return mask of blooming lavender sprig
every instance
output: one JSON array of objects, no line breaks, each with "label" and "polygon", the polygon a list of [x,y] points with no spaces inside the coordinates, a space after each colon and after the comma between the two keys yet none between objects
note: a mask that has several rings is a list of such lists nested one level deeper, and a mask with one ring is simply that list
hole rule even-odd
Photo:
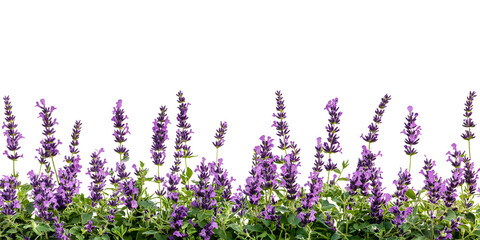
[{"label": "blooming lavender sprig", "polygon": [[282,150],[287,154],[287,149],[290,148],[289,141],[290,136],[289,134],[290,130],[288,128],[288,123],[283,119],[286,119],[285,105],[283,97],[281,91],[276,91],[276,100],[277,104],[276,107],[277,113],[273,113],[273,117],[277,118],[279,120],[274,121],[272,126],[273,128],[274,126],[277,131],[277,135],[279,138],[279,144],[278,148]]},{"label": "blooming lavender sprig", "polygon": [[245,188],[243,192],[248,198],[250,203],[253,205],[257,205],[259,202],[262,196],[262,189],[261,187],[263,179],[261,178],[259,173],[258,173],[254,176],[247,177],[246,182]]},{"label": "blooming lavender sprig", "polygon": [[69,240],[71,235],[71,233],[65,234],[66,232],[64,228],[63,229],[64,223],[64,222],[59,223],[58,217],[55,216],[54,218],[53,216],[54,224],[56,231],[54,235],[58,240]]},{"label": "blooming lavender sprig", "polygon": [[215,133],[214,138],[217,140],[213,142],[212,143],[216,149],[216,159],[218,162],[218,149],[223,146],[225,141],[224,139],[226,134],[227,128],[227,122],[220,122],[220,128],[216,129],[216,135]]},{"label": "blooming lavender sprig", "polygon": [[326,219],[325,224],[330,227],[330,230],[336,232],[337,230],[337,229],[335,225],[335,218],[334,220],[328,212],[326,212],[325,215],[326,215]]},{"label": "blooming lavender sprig", "polygon": [[72,201],[74,194],[78,194],[80,187],[81,183],[78,179],[77,174],[81,172],[81,165],[79,164],[80,158],[79,151],[77,147],[79,144],[78,140],[81,129],[81,121],[76,121],[73,128],[72,139],[71,143],[69,147],[72,156],[65,156],[65,160],[68,164],[62,168],[58,170],[60,180],[55,196],[57,200],[58,205],[58,209],[65,209]]},{"label": "blooming lavender sprig", "polygon": [[195,193],[195,200],[191,202],[191,206],[200,209],[205,210],[209,210],[213,209],[213,207],[217,205],[215,198],[216,194],[212,186],[209,181],[210,179],[210,170],[208,164],[205,163],[206,158],[202,158],[202,162],[199,164],[195,170],[195,172],[198,172],[198,178],[199,180],[197,184],[192,187]]},{"label": "blooming lavender sprig", "polygon": [[210,239],[214,234],[213,229],[218,229],[218,225],[215,221],[215,216],[212,216],[212,217],[211,221],[206,224],[202,229],[199,234],[200,238],[201,237],[205,240],[210,240]]},{"label": "blooming lavender sprig", "polygon": [[[62,144],[60,140],[56,139],[53,134],[55,133],[54,125],[58,123],[56,119],[52,119],[52,112],[56,109],[54,106],[46,107],[44,98],[39,101],[41,102],[36,102],[36,107],[38,107],[42,110],[39,114],[39,118],[42,118],[44,130],[42,134],[46,137],[40,141],[42,147],[36,150],[40,156],[35,158],[41,163],[39,174],[40,174],[42,166],[47,163],[47,158],[51,158],[55,173],[57,181],[58,183],[59,180],[55,165],[53,158],[60,153],[57,149],[58,145]],[[47,173],[49,170],[47,167]]]},{"label": "blooming lavender sprig", "polygon": [[280,223],[281,215],[277,215],[275,211],[275,206],[272,206],[270,202],[265,209],[264,207],[263,209],[258,217],[265,220],[269,220],[277,223],[277,226],[280,226],[279,221]]},{"label": "blooming lavender sprig", "polygon": [[116,103],[116,107],[114,107],[112,112],[113,114],[112,120],[114,124],[113,125],[115,129],[113,134],[112,134],[115,138],[115,142],[119,143],[119,146],[114,149],[114,151],[118,153],[120,157],[119,161],[128,161],[129,157],[129,150],[122,144],[127,141],[126,134],[130,134],[128,123],[124,123],[124,121],[129,118],[127,117],[129,116],[125,115],[125,111],[122,107],[122,101],[120,98]]},{"label": "blooming lavender sprig", "polygon": [[463,120],[463,127],[468,128],[461,136],[463,139],[468,141],[469,151],[469,158],[471,158],[470,144],[470,140],[474,139],[475,137],[474,133],[470,129],[476,126],[476,125],[472,119],[471,117],[473,109],[473,101],[476,96],[476,92],[475,91],[471,91],[468,96],[465,104],[464,115],[462,115],[466,118]]},{"label": "blooming lavender sprig", "polygon": [[90,233],[97,227],[95,226],[94,226],[92,221],[90,220],[87,225],[84,226],[84,229],[87,230],[88,233]]},{"label": "blooming lavender sprig", "polygon": [[475,193],[477,189],[477,184],[478,174],[480,170],[480,169],[475,170],[474,164],[469,157],[464,157],[463,160],[465,164],[464,171],[464,181],[466,184],[467,196],[463,199],[464,203],[464,205],[468,208],[472,206],[474,202],[471,199]]},{"label": "blooming lavender sprig", "polygon": [[281,181],[280,186],[284,187],[286,190],[287,194],[286,196],[288,200],[294,200],[297,198],[299,187],[298,183],[296,183],[298,173],[297,169],[300,164],[296,164],[291,161],[289,156],[288,156],[284,159],[286,160],[285,164],[281,167]]},{"label": "blooming lavender sprig", "polygon": [[459,232],[459,228],[458,228],[462,223],[459,221],[461,220],[460,217],[457,217],[457,219],[451,219],[451,223],[449,228],[447,227],[445,227],[442,231],[438,230],[437,229],[437,233],[440,235],[434,240],[441,240],[452,239],[453,235],[452,234],[453,231],[458,232]]},{"label": "blooming lavender sprig", "polygon": [[369,201],[371,205],[370,210],[371,210],[370,215],[372,218],[376,219],[376,222],[379,223],[383,220],[383,210],[382,206],[387,204],[391,198],[392,197],[388,194],[384,194],[383,191],[386,188],[382,188],[382,184],[381,181],[382,177],[382,173],[380,169],[375,167],[372,171],[372,176],[371,174],[372,179],[371,183],[372,191],[372,196],[370,196]]},{"label": "blooming lavender sprig", "polygon": [[152,148],[151,146],[151,151],[153,162],[157,167],[157,175],[154,175],[155,182],[158,183],[158,189],[155,193],[159,196],[163,196],[165,194],[165,190],[161,189],[161,185],[164,181],[164,177],[160,177],[160,168],[164,163],[166,156],[166,148],[165,141],[169,139],[168,136],[168,132],[167,127],[170,122],[166,113],[167,109],[165,105],[160,107],[160,112],[157,118],[154,120],[152,129],[154,133],[152,137],[153,141]]},{"label": "blooming lavender sprig", "polygon": [[56,205],[56,199],[54,195],[54,191],[55,184],[52,178],[52,172],[48,173],[48,175],[44,174],[43,172],[39,175],[34,174],[33,170],[27,173],[30,180],[30,183],[33,188],[31,195],[34,200],[34,205],[35,209],[34,213],[40,218],[46,221],[51,221],[53,218],[53,212],[51,212],[51,209],[55,209]]},{"label": "blooming lavender sprig", "polygon": [[411,183],[411,175],[406,168],[403,172],[401,168],[398,174],[398,180],[394,180],[393,182],[396,187],[396,191],[394,192],[396,199],[393,206],[389,208],[389,211],[395,215],[395,219],[390,220],[402,234],[404,234],[399,227],[406,221],[407,216],[412,213],[412,208],[408,206],[405,210],[401,210],[403,203],[407,201],[408,197],[406,195],[407,190],[408,192],[408,187]]},{"label": "blooming lavender sprig", "polygon": [[102,147],[100,150],[91,154],[90,168],[87,169],[87,173],[92,180],[89,187],[90,194],[90,198],[92,201],[92,207],[96,207],[94,206],[104,198],[102,193],[104,188],[106,184],[106,178],[108,175],[108,170],[104,167],[106,163],[106,158],[102,161],[100,158],[100,154],[105,151]]},{"label": "blooming lavender sprig", "polygon": [[438,177],[438,174],[432,169],[435,165],[435,161],[433,161],[425,156],[426,158],[424,161],[424,166],[420,172],[419,173],[423,175],[425,177],[424,184],[425,184],[423,188],[428,191],[429,198],[429,202],[434,203],[432,204],[437,204],[440,199],[442,196],[444,191],[443,182],[441,177]]},{"label": "blooming lavender sprig", "polygon": [[4,178],[0,180],[0,205],[2,209],[1,213],[5,215],[11,216],[15,215],[16,211],[15,209],[20,209],[21,207],[17,198],[17,189],[20,184],[14,176],[5,176],[5,175],[2,177]]},{"label": "blooming lavender sprig", "polygon": [[262,177],[261,186],[263,190],[274,190],[278,188],[278,184],[277,179],[278,175],[276,171],[278,167],[274,164],[279,157],[275,155],[275,157],[271,152],[274,146],[273,143],[274,139],[268,136],[266,139],[264,135],[259,138],[262,142],[260,146],[260,152],[259,154],[260,158],[257,165],[255,166],[260,174],[261,179]]},{"label": "blooming lavender sprig", "polygon": [[136,181],[132,179],[134,178],[128,178],[130,179],[126,179],[120,183],[119,188],[119,189],[122,193],[122,195],[121,199],[124,205],[130,210],[135,209],[138,207],[137,198],[139,191],[139,189],[135,187]]},{"label": "blooming lavender sprig", "polygon": [[328,119],[329,123],[326,127],[326,129],[328,133],[328,137],[326,142],[324,142],[324,152],[329,154],[329,160],[331,154],[341,152],[342,149],[338,140],[340,138],[337,134],[340,130],[337,125],[340,124],[340,117],[342,114],[342,112],[338,112],[339,108],[337,105],[338,101],[338,97],[329,101],[324,109],[328,111],[330,118]]},{"label": "blooming lavender sprig", "polygon": [[375,114],[373,118],[373,122],[368,126],[369,132],[367,135],[361,135],[361,137],[364,141],[368,142],[368,147],[370,150],[370,145],[378,140],[378,133],[379,129],[378,125],[381,124],[381,119],[385,111],[386,106],[391,99],[392,98],[388,94],[384,94],[386,95],[381,99],[381,102],[378,107],[375,111]]},{"label": "blooming lavender sprig", "polygon": [[222,191],[221,199],[225,201],[230,201],[230,200],[232,196],[232,182],[236,180],[232,177],[229,178],[228,171],[222,167],[223,163],[223,159],[221,158],[220,157],[216,163],[213,162],[209,163],[210,174],[213,176],[212,185],[213,185],[215,190],[218,191]]},{"label": "blooming lavender sprig", "polygon": [[15,163],[21,156],[23,159],[23,154],[19,155],[17,151],[21,148],[19,145],[19,140],[25,137],[17,130],[17,126],[18,126],[15,122],[15,115],[13,115],[12,109],[13,107],[10,101],[10,97],[5,95],[4,99],[5,107],[5,122],[3,122],[2,130],[5,127],[6,129],[3,135],[7,137],[7,149],[10,151],[6,151],[2,154],[7,155],[8,159],[12,160],[13,164],[13,176],[18,179],[18,174],[15,170]]},{"label": "blooming lavender sprig", "polygon": [[182,205],[178,206],[176,205],[178,204],[174,204],[173,207],[173,211],[171,215],[172,219],[170,222],[170,226],[174,229],[174,233],[169,238],[170,240],[174,240],[176,238],[174,237],[184,238],[188,237],[188,233],[180,233],[180,229],[181,230],[183,225],[183,221],[187,215],[188,209],[188,208]]},{"label": "blooming lavender sprig", "polygon": [[243,216],[246,210],[246,198],[243,192],[241,185],[239,185],[239,186],[236,193],[235,192],[231,200],[235,203],[234,204],[231,209],[232,213],[236,213],[240,216]]},{"label": "blooming lavender sprig", "polygon": [[410,156],[409,157],[409,173],[411,169],[411,160],[412,156],[418,153],[416,149],[413,146],[417,145],[419,142],[419,137],[421,129],[421,126],[420,126],[416,124],[416,120],[418,116],[418,113],[413,112],[413,108],[412,106],[408,106],[409,115],[406,118],[407,122],[405,124],[404,122],[405,128],[401,133],[407,135],[406,139],[404,141],[406,145],[404,145],[406,155]]}]

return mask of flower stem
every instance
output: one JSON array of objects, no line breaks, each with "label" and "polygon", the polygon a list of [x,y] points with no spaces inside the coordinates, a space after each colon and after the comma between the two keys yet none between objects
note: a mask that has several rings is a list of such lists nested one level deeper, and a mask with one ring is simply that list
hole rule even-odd
[{"label": "flower stem", "polygon": [[409,174],[411,171],[411,160],[412,156],[410,154],[409,163]]},{"label": "flower stem", "polygon": [[57,183],[59,183],[60,184],[57,172],[55,165],[53,156],[51,156],[51,158],[54,169],[57,181]]}]

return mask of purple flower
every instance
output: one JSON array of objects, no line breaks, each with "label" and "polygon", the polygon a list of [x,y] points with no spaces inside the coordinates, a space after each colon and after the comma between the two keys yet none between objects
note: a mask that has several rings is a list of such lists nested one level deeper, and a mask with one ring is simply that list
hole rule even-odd
[{"label": "purple flower", "polygon": [[306,212],[301,212],[297,214],[297,217],[300,221],[302,225],[302,227],[304,227],[309,223],[313,222],[317,219],[315,217],[316,211],[314,210],[309,211],[311,212],[304,213]]},{"label": "purple flower", "polygon": [[32,170],[27,174],[30,180],[30,183],[33,188],[31,193],[34,200],[34,205],[35,209],[34,213],[40,218],[46,221],[51,221],[53,218],[53,212],[49,211],[56,208],[56,199],[54,195],[53,188],[54,190],[55,184],[52,178],[52,171],[47,176],[42,172],[40,176],[35,174]]},{"label": "purple flower", "polygon": [[461,136],[462,138],[468,141],[475,138],[474,134],[471,130],[471,128],[477,126],[474,122],[471,117],[473,109],[473,101],[476,96],[476,92],[475,91],[471,91],[468,96],[465,105],[465,114],[463,115],[465,118],[463,121],[463,127],[468,128]]},{"label": "purple flower", "polygon": [[[39,161],[41,165],[47,164],[47,158],[52,158],[53,163],[53,157],[59,154],[59,152],[57,148],[59,144],[63,144],[59,140],[55,138],[53,134],[56,132],[53,126],[58,123],[56,119],[52,119],[52,112],[56,109],[54,106],[46,107],[44,98],[40,100],[40,103],[36,101],[36,107],[38,107],[42,110],[39,114],[39,118],[43,118],[42,119],[44,129],[42,134],[46,137],[40,141],[42,147],[36,150],[40,156],[35,158]],[[49,171],[48,167],[46,171]]]},{"label": "purple flower", "polygon": [[326,219],[325,224],[331,228],[329,229],[335,232],[337,231],[337,228],[335,226],[335,220],[330,216],[328,212],[326,212],[325,215],[326,215]]},{"label": "purple flower", "polygon": [[276,107],[277,112],[272,115],[279,120],[274,121],[272,127],[275,127],[277,131],[277,135],[279,139],[280,144],[279,144],[278,148],[286,152],[287,149],[290,148],[289,143],[289,139],[290,135],[289,134],[288,123],[284,120],[286,117],[285,106],[283,98],[281,91],[276,91],[276,100],[277,104]]},{"label": "purple flower", "polygon": [[53,235],[59,240],[69,240],[71,235],[69,232],[66,236],[65,233],[65,229],[63,228],[64,222],[60,223],[57,217],[55,217],[57,216],[53,217],[55,229],[56,229],[56,233]]},{"label": "purple flower", "polygon": [[273,206],[269,203],[266,208],[263,209],[260,213],[259,218],[276,222],[279,227],[279,222],[281,218],[281,215],[276,215],[275,208],[274,206]]},{"label": "purple flower", "polygon": [[191,206],[194,207],[205,210],[210,210],[214,208],[217,204],[215,198],[216,194],[213,188],[209,183],[210,177],[210,171],[208,166],[205,162],[205,158],[202,158],[202,161],[200,165],[198,165],[194,172],[198,172],[198,176],[199,180],[197,184],[192,187],[195,193],[195,200],[191,202]]},{"label": "purple flower", "polygon": [[408,192],[408,187],[411,183],[411,175],[406,168],[405,171],[400,170],[398,174],[399,179],[392,182],[396,185],[396,190],[394,193],[398,200],[402,202],[405,202],[409,199],[406,195],[407,190]]},{"label": "purple flower", "polygon": [[210,222],[207,223],[202,229],[199,234],[203,239],[208,240],[214,235],[213,229],[218,229],[218,226],[216,222],[215,221],[215,216],[213,216]]},{"label": "purple flower", "polygon": [[262,142],[260,149],[258,163],[254,166],[261,179],[261,187],[263,190],[270,189],[277,189],[278,185],[277,178],[278,174],[276,173],[277,167],[275,164],[279,156],[273,156],[272,152],[271,152],[274,146],[273,143],[274,139],[270,137],[265,138],[264,134],[260,139]]},{"label": "purple flower", "polygon": [[387,94],[382,98],[381,102],[378,107],[375,111],[375,114],[373,118],[373,122],[368,126],[369,132],[366,136],[362,134],[361,137],[362,139],[370,144],[376,142],[378,139],[378,125],[381,124],[381,119],[384,113],[386,106],[391,99],[391,98],[392,97]]},{"label": "purple flower", "polygon": [[[15,117],[12,111],[13,106],[11,104],[9,96],[4,96],[5,110],[5,122],[3,122],[2,130],[4,128],[6,128],[4,134],[7,138],[7,148],[9,151],[5,151],[3,155],[7,155],[7,158],[13,161],[17,161],[21,156],[23,159],[23,154],[19,155],[17,151],[21,148],[19,145],[19,140],[25,137],[16,129],[18,125],[15,122]],[[16,172],[14,172],[15,177],[18,177]]]},{"label": "purple flower", "polygon": [[90,194],[90,198],[92,201],[92,207],[95,207],[98,202],[104,198],[102,193],[104,188],[106,184],[106,178],[108,175],[108,169],[105,168],[106,161],[104,158],[103,162],[100,158],[100,154],[105,151],[101,148],[100,150],[91,154],[92,159],[89,163],[91,167],[87,169],[87,173],[92,180],[89,187]]},{"label": "purple flower", "polygon": [[335,162],[335,165],[330,157],[328,160],[328,163],[324,166],[326,171],[331,171],[337,169],[337,165]]},{"label": "purple flower", "polygon": [[314,157],[316,158],[314,164],[313,171],[320,172],[322,171],[322,167],[324,163],[322,160],[324,156],[322,153],[322,142],[320,137],[318,137],[317,140],[317,144],[315,147],[316,153]]},{"label": "purple flower", "polygon": [[179,198],[179,193],[176,191],[178,190],[177,186],[180,182],[180,176],[174,173],[168,173],[166,174],[167,180],[168,181],[164,182],[164,186],[167,190],[167,198],[175,202],[178,202]]},{"label": "purple flower", "polygon": [[139,206],[136,200],[139,192],[138,188],[135,187],[136,181],[131,178],[130,178],[123,181],[119,184],[119,189],[123,194],[122,198],[121,199],[125,206],[129,209],[135,209]]},{"label": "purple flower", "polygon": [[232,177],[231,176],[229,180],[228,172],[226,169],[222,168],[223,163],[223,159],[219,158],[217,163],[212,163],[214,162],[209,163],[210,173],[213,177],[212,185],[213,185],[215,190],[219,190],[223,191],[222,196],[221,194],[221,199],[228,201],[231,199],[232,189],[231,183],[236,180]]},{"label": "purple flower", "polygon": [[251,176],[246,179],[246,183],[244,193],[249,198],[249,202],[254,205],[258,204],[262,196],[261,190],[262,191],[261,185],[262,181],[262,179],[257,175],[253,177]]},{"label": "purple flower", "polygon": [[227,129],[227,122],[220,122],[220,128],[217,129],[214,137],[216,140],[217,141],[211,143],[217,148],[217,149],[223,146],[225,141],[224,139]]},{"label": "purple flower", "polygon": [[5,176],[4,174],[3,179],[0,180],[0,205],[2,209],[1,213],[5,215],[15,215],[16,211],[15,209],[20,209],[20,205],[18,200],[17,199],[17,190],[16,190],[20,184],[14,176]]},{"label": "purple flower", "polygon": [[408,215],[409,215],[412,213],[412,209],[411,207],[407,207],[404,211],[400,210],[399,206],[396,205],[389,208],[389,211],[394,214],[395,217],[396,218],[391,220],[392,224],[394,224],[397,228],[405,222]]},{"label": "purple flower", "polygon": [[474,163],[470,161],[472,160],[470,158],[466,157],[463,158],[465,165],[465,167],[463,172],[464,174],[464,181],[467,185],[467,192],[468,196],[464,199],[464,203],[466,207],[470,207],[473,205],[473,201],[470,200],[470,197],[475,194],[477,186],[478,173],[480,169],[475,170]]},{"label": "purple flower", "polygon": [[168,136],[168,132],[167,127],[170,122],[166,113],[167,109],[166,106],[161,106],[159,116],[154,120],[152,129],[154,133],[152,137],[153,143],[151,149],[152,158],[154,164],[161,167],[164,163],[166,155],[166,148],[165,141],[169,139]]},{"label": "purple flower", "polygon": [[453,205],[458,195],[456,193],[456,189],[459,185],[463,183],[462,174],[463,176],[463,169],[461,166],[463,159],[462,155],[465,154],[457,150],[455,142],[452,144],[453,150],[453,154],[449,151],[445,154],[449,156],[448,157],[447,162],[450,162],[454,168],[452,171],[452,177],[446,180],[445,185],[444,198],[445,206],[450,207]]},{"label": "purple flower", "polygon": [[425,178],[424,183],[425,184],[424,189],[428,191],[429,199],[430,202],[436,205],[442,196],[444,191],[443,182],[441,177],[439,178],[437,173],[432,169],[435,165],[435,161],[433,161],[425,156],[426,158],[424,161],[425,164],[423,168],[420,172]]},{"label": "purple flower", "polygon": [[455,230],[457,232],[459,231],[458,226],[462,224],[460,221],[460,217],[456,217],[458,218],[456,220],[452,219],[451,222],[450,226],[449,228],[445,227],[442,231],[438,230],[437,229],[437,233],[440,235],[434,240],[441,240],[452,239],[452,237],[453,237],[451,233]]},{"label": "purple flower", "polygon": [[72,156],[65,156],[65,161],[70,164],[74,161],[75,156],[80,159],[79,153],[79,149],[76,147],[80,144],[79,143],[78,141],[81,130],[81,125],[82,125],[81,121],[76,121],[72,130],[72,136],[71,134],[72,139],[71,144],[70,142],[69,148],[71,155]]},{"label": "purple flower", "polygon": [[232,207],[231,211],[234,213],[238,213],[239,216],[243,216],[245,211],[246,211],[246,198],[244,194],[243,196],[243,192],[241,186],[242,185],[240,185],[237,190],[237,192],[233,195],[232,199],[235,204]]},{"label": "purple flower", "polygon": [[295,200],[297,196],[299,188],[299,186],[296,182],[297,177],[298,173],[297,169],[300,164],[299,163],[297,164],[290,161],[290,157],[288,156],[287,155],[285,164],[281,167],[281,181],[280,185],[286,189],[287,195],[287,199],[291,200]]},{"label": "purple flower", "polygon": [[97,227],[95,226],[94,226],[91,220],[90,220],[87,225],[84,226],[84,230],[85,228],[89,234],[90,233]]},{"label": "purple flower", "polygon": [[130,134],[128,123],[124,123],[124,121],[129,118],[128,117],[125,113],[124,109],[122,107],[122,101],[123,100],[119,99],[116,104],[116,107],[113,108],[113,116],[111,120],[113,121],[115,130],[113,134],[112,134],[115,138],[115,142],[119,143],[119,146],[113,150],[116,152],[120,155],[120,161],[125,160],[123,161],[128,161],[129,155],[129,150],[123,145],[122,144],[127,141],[126,134]]},{"label": "purple flower", "polygon": [[407,122],[404,124],[405,128],[401,133],[407,135],[406,139],[404,141],[406,145],[404,145],[405,151],[405,153],[411,157],[412,156],[418,153],[415,148],[412,147],[416,145],[417,145],[419,141],[419,137],[421,129],[421,126],[417,125],[415,122],[418,115],[418,113],[413,112],[413,108],[412,106],[408,106],[409,115],[406,118]]},{"label": "purple flower", "polygon": [[187,215],[188,209],[188,208],[182,205],[181,205],[177,207],[177,204],[174,204],[173,209],[173,211],[171,215],[172,219],[170,222],[170,226],[174,229],[174,233],[168,238],[172,240],[176,239],[175,238],[175,237],[184,238],[188,237],[188,233],[180,233],[180,229],[181,230],[183,225],[183,221]]},{"label": "purple flower", "polygon": [[382,177],[381,175],[382,173],[379,168],[373,168],[371,174],[371,178],[372,196],[370,196],[369,201],[371,205],[370,210],[371,210],[370,215],[372,218],[376,219],[377,224],[381,222],[383,219],[383,210],[382,206],[387,204],[391,197],[389,194],[384,194],[383,191],[386,188],[382,188],[382,184],[381,181]]},{"label": "purple flower", "polygon": [[338,142],[339,137],[337,134],[340,130],[337,126],[340,122],[340,117],[342,114],[342,112],[338,112],[339,108],[337,105],[338,101],[338,97],[334,99],[330,100],[327,104],[325,108],[328,112],[330,116],[329,121],[328,119],[329,123],[326,127],[328,134],[327,142],[324,142],[324,146],[323,148],[325,153],[329,153],[330,154],[340,152],[340,154],[342,149],[340,146],[339,140]]}]

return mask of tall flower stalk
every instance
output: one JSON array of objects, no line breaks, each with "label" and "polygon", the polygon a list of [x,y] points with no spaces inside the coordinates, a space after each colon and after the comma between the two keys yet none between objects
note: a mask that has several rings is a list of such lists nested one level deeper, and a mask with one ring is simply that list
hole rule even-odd
[{"label": "tall flower stalk", "polygon": [[408,106],[409,115],[406,118],[407,122],[405,124],[404,122],[405,128],[401,133],[405,134],[407,136],[405,140],[404,141],[406,145],[404,145],[406,155],[410,156],[409,157],[409,167],[408,169],[410,173],[411,171],[411,162],[412,156],[418,153],[414,146],[418,144],[419,140],[420,130],[421,132],[421,126],[417,125],[416,122],[416,118],[418,117],[418,113],[413,112],[413,108],[412,106]]},{"label": "tall flower stalk", "polygon": [[378,107],[375,111],[375,114],[373,118],[373,122],[368,126],[369,132],[365,135],[362,134],[361,137],[364,141],[368,143],[368,148],[370,151],[371,143],[375,143],[378,139],[378,136],[379,126],[382,122],[381,121],[383,115],[386,107],[391,98],[388,94],[384,94],[386,95],[381,99],[381,102]]},{"label": "tall flower stalk", "polygon": [[[46,107],[44,98],[40,100],[40,103],[36,102],[36,107],[38,107],[42,110],[39,114],[39,118],[43,118],[42,119],[44,130],[42,134],[46,137],[40,141],[42,147],[36,150],[38,151],[40,157],[36,157],[40,164],[39,174],[40,174],[42,166],[47,163],[47,159],[50,158],[53,165],[57,181],[59,182],[57,171],[55,166],[54,157],[60,153],[57,148],[59,144],[63,144],[59,140],[55,138],[53,134],[57,131],[52,127],[59,122],[52,118],[52,112],[56,109],[54,106]],[[50,170],[47,166],[47,174]]]},{"label": "tall flower stalk", "polygon": [[170,122],[166,113],[167,109],[166,106],[160,106],[160,112],[155,120],[154,120],[152,129],[154,133],[152,137],[153,141],[152,146],[150,151],[152,156],[153,162],[157,167],[157,175],[154,175],[155,182],[158,183],[158,189],[155,193],[159,196],[163,196],[166,192],[161,188],[161,184],[164,182],[164,178],[160,176],[160,167],[165,163],[166,153],[166,148],[165,141],[169,139],[168,136],[168,132],[167,127]]},{"label": "tall flower stalk", "polygon": [[108,169],[105,168],[106,160],[100,160],[100,154],[105,151],[102,147],[100,150],[92,153],[91,155],[90,168],[87,169],[87,173],[92,180],[89,187],[90,193],[90,198],[92,201],[92,207],[95,207],[103,198],[103,191],[106,184],[106,178],[108,175]]},{"label": "tall flower stalk", "polygon": [[13,107],[10,101],[10,97],[5,95],[4,99],[5,107],[5,122],[3,122],[2,129],[6,128],[4,134],[7,139],[7,149],[10,151],[6,151],[2,154],[7,155],[8,159],[12,160],[13,165],[13,169],[12,176],[18,179],[18,174],[15,169],[15,163],[21,156],[23,159],[23,154],[19,156],[17,151],[21,148],[19,145],[19,140],[24,138],[21,133],[17,130],[17,126],[18,126],[15,122],[15,115],[13,115],[12,109]]},{"label": "tall flower stalk", "polygon": [[466,132],[460,135],[463,139],[468,141],[469,158],[471,159],[471,155],[470,140],[474,139],[475,137],[474,133],[470,129],[476,126],[476,125],[472,119],[471,116],[472,116],[473,106],[473,101],[476,96],[476,92],[475,91],[471,91],[468,96],[465,104],[464,115],[462,115],[466,118],[463,120],[463,127],[467,128],[468,129],[464,131]]},{"label": "tall flower stalk", "polygon": [[342,114],[342,112],[339,112],[339,107],[337,106],[338,98],[336,98],[329,101],[324,109],[328,111],[330,118],[328,119],[329,123],[326,127],[326,130],[328,134],[327,140],[328,141],[324,142],[323,151],[328,154],[328,162],[325,166],[325,170],[328,172],[327,181],[327,188],[329,184],[330,172],[333,170],[337,169],[337,165],[333,163],[331,158],[331,154],[341,152],[342,149],[338,140],[339,136],[336,134],[341,130],[336,126],[340,124],[340,117]]},{"label": "tall flower stalk", "polygon": [[220,122],[220,128],[217,129],[214,138],[217,140],[213,142],[212,143],[216,149],[216,162],[218,162],[218,154],[219,148],[223,146],[225,141],[224,139],[226,134],[227,128],[227,122]]},{"label": "tall flower stalk", "polygon": [[119,146],[113,150],[119,154],[119,161],[128,161],[129,157],[129,150],[122,144],[127,141],[126,134],[130,134],[128,123],[124,123],[124,121],[129,118],[128,117],[125,113],[124,109],[122,107],[122,101],[121,99],[117,101],[116,106],[113,110],[113,116],[111,120],[113,121],[115,130],[113,134],[112,135],[116,138],[113,140],[119,144]]}]

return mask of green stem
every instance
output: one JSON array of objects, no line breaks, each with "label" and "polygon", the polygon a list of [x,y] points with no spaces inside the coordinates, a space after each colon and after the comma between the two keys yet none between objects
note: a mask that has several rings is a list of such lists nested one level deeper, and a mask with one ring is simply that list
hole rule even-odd
[{"label": "green stem", "polygon": [[468,141],[469,157],[471,161],[471,153],[470,142],[470,138]]},{"label": "green stem", "polygon": [[51,156],[52,163],[54,168],[55,176],[56,174],[57,183],[60,183],[59,180],[57,172],[55,165],[53,156]]},{"label": "green stem", "polygon": [[15,172],[15,161],[13,161],[13,175],[16,179],[17,178]]},{"label": "green stem", "polygon": [[216,147],[216,162],[218,165],[218,147]]},{"label": "green stem", "polygon": [[411,161],[412,155],[410,155],[409,162],[409,174],[411,171]]}]

